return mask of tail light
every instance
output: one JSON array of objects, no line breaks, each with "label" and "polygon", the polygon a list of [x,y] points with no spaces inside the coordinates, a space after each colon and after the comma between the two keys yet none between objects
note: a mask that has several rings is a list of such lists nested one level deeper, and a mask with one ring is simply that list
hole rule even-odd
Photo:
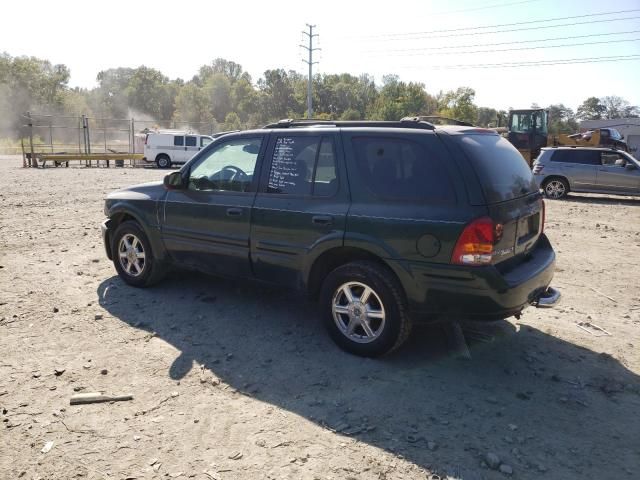
[{"label": "tail light", "polygon": [[544,167],[544,165],[538,164],[534,164],[533,169],[533,174],[539,174],[543,171]]},{"label": "tail light", "polygon": [[459,265],[478,266],[491,264],[493,255],[494,245],[500,240],[503,230],[503,224],[494,224],[493,220],[487,217],[483,217],[475,220],[466,226],[458,239],[453,252],[451,263]]},{"label": "tail light", "polygon": [[147,134],[146,133],[145,138],[144,144],[147,145],[148,140],[149,136],[149,134]]},{"label": "tail light", "polygon": [[541,218],[541,227],[540,232],[541,234],[544,233],[544,229],[546,218],[546,205],[544,199],[542,199]]}]

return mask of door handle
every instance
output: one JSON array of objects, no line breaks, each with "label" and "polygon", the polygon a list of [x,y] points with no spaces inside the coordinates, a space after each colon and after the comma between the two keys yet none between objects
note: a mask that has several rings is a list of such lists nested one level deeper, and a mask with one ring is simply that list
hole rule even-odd
[{"label": "door handle", "polygon": [[242,209],[240,208],[228,208],[226,211],[226,215],[231,217],[236,216],[241,216],[242,214]]},{"label": "door handle", "polygon": [[313,224],[326,226],[333,224],[333,217],[328,215],[316,215],[312,217],[312,222]]}]

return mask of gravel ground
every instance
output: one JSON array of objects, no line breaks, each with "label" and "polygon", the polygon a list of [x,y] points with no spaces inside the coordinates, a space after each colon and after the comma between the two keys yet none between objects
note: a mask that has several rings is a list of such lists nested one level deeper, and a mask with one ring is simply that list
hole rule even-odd
[{"label": "gravel ground", "polygon": [[[5,479],[118,479],[185,478],[208,479],[506,479],[640,479],[640,334],[640,199],[572,195],[567,201],[547,201],[547,232],[559,255],[554,285],[563,292],[562,305],[552,310],[527,309],[521,319],[466,326],[473,360],[454,359],[439,328],[419,328],[403,349],[381,360],[360,359],[337,350],[321,329],[313,307],[295,294],[183,272],[175,273],[155,288],[140,290],[123,285],[103,251],[99,227],[105,193],[122,186],[163,178],[156,169],[74,168],[23,169],[17,157],[0,157],[0,477]],[[71,394],[92,391],[134,395],[133,401],[70,406]]]}]

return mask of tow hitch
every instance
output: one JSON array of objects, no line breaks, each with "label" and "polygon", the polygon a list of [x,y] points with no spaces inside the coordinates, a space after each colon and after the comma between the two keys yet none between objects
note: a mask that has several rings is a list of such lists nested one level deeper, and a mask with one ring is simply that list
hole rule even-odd
[{"label": "tow hitch", "polygon": [[561,296],[560,291],[550,286],[531,304],[538,308],[551,308],[557,305]]}]

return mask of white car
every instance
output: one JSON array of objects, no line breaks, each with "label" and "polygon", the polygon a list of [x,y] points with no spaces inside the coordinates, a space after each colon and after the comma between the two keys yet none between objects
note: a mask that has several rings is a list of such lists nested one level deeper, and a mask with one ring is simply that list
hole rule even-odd
[{"label": "white car", "polygon": [[184,164],[200,150],[213,141],[212,136],[200,135],[177,131],[148,132],[145,139],[144,150],[145,159],[149,162],[155,162],[159,168],[168,168],[175,164]]}]

